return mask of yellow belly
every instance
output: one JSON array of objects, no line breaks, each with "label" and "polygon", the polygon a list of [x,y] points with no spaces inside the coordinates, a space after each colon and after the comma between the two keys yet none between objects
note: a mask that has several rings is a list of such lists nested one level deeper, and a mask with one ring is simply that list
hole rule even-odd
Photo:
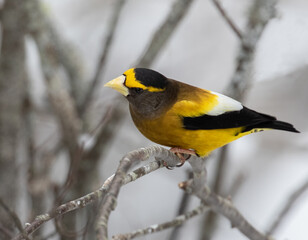
[{"label": "yellow belly", "polygon": [[157,143],[163,145],[171,147],[178,147],[186,149],[194,149],[199,156],[206,156],[212,151],[229,143],[241,137],[250,133],[250,132],[241,133],[242,127],[236,128],[225,129],[209,130],[187,130],[182,127],[182,122],[179,116],[167,114],[164,117],[155,119],[145,120],[140,121],[137,116],[132,115],[133,120],[136,126],[143,135],[152,141]]}]

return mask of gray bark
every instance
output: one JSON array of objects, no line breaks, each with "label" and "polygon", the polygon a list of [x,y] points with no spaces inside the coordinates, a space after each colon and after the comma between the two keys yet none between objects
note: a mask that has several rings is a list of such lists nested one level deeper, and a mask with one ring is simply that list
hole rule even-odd
[{"label": "gray bark", "polygon": [[[2,40],[0,64],[0,183],[0,196],[7,206],[15,210],[18,193],[17,179],[18,173],[17,158],[18,140],[21,122],[22,106],[24,95],[25,59],[24,52],[24,15],[21,14],[24,2],[16,0],[6,1],[1,13],[2,33]],[[0,208],[0,223],[10,231],[13,229],[13,225],[6,212]],[[0,239],[5,239],[1,232],[0,233]]]}]

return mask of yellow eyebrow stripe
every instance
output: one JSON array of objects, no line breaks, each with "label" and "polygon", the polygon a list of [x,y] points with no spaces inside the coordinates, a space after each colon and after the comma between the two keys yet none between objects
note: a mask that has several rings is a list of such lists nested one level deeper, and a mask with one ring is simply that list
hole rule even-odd
[{"label": "yellow eyebrow stripe", "polygon": [[125,85],[126,87],[131,88],[140,88],[144,90],[146,90],[152,92],[162,92],[166,89],[165,88],[161,89],[162,88],[157,88],[150,86],[146,86],[144,85],[135,78],[135,74],[134,69],[130,69],[123,74],[126,76]]}]

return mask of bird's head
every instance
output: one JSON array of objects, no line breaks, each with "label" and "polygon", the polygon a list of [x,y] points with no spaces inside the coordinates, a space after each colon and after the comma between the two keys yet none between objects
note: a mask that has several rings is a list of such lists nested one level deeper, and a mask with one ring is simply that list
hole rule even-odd
[{"label": "bird's head", "polygon": [[155,112],[159,112],[163,110],[167,107],[169,103],[174,101],[177,88],[173,86],[172,81],[161,74],[155,71],[149,69],[141,68],[133,68],[126,71],[120,76],[112,80],[105,84],[105,86],[116,90],[126,97],[134,111],[138,112],[141,114],[150,116]]},{"label": "bird's head", "polygon": [[152,93],[165,92],[168,82],[166,77],[159,73],[155,71],[149,69],[143,68],[131,68],[123,73],[122,75],[112,80],[105,84],[105,86],[116,90],[126,97],[136,97],[139,95],[144,94],[144,92]]}]

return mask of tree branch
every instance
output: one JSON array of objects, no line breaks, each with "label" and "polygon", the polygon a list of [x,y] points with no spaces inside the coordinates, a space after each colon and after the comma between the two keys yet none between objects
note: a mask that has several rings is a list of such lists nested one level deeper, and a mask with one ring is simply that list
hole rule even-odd
[{"label": "tree branch", "polygon": [[119,165],[106,196],[103,200],[100,210],[99,218],[97,222],[96,229],[97,239],[104,240],[108,240],[108,223],[109,217],[111,213],[115,208],[118,195],[127,171],[130,168],[135,165],[141,161],[145,161],[152,156],[154,156],[158,159],[162,159],[166,162],[169,167],[175,167],[180,161],[178,157],[174,154],[166,149],[156,146],[151,146],[153,147],[144,148],[130,152],[123,157]]},{"label": "tree branch", "polygon": [[27,2],[26,14],[28,18],[27,30],[31,33],[37,45],[40,54],[42,65],[42,69],[46,82],[49,98],[54,109],[62,130],[61,132],[65,144],[69,150],[71,158],[75,157],[76,150],[78,147],[77,139],[81,129],[81,121],[78,116],[76,105],[76,103],[67,90],[60,77],[59,71],[61,67],[61,58],[59,55],[61,51],[59,49],[61,45],[58,41],[52,41],[55,37],[52,27],[49,23],[48,19],[44,16],[40,3],[36,0],[31,0]]},{"label": "tree branch", "polygon": [[[108,190],[113,179],[115,175],[112,175],[105,181],[101,188],[84,196],[81,197],[63,204],[59,206],[47,213],[37,216],[33,222],[26,224],[26,228],[23,229],[27,236],[31,234],[41,227],[44,223],[52,219],[56,218],[65,214],[72,211],[83,208],[103,198]],[[160,168],[164,167],[160,160],[156,160],[129,173],[125,177],[123,181],[123,185],[127,184],[138,179],[143,176],[148,174]],[[24,239],[21,233],[13,238],[13,240],[19,240]]]},{"label": "tree branch", "polygon": [[[110,213],[114,210],[119,192],[122,185],[135,180],[149,173],[162,167],[166,164],[171,167],[176,166],[180,161],[176,155],[164,148],[156,146],[144,148],[130,152],[123,157],[115,174],[107,179],[100,189],[87,195],[59,206],[50,212],[39,216],[23,230],[27,237],[37,229],[45,222],[53,218],[58,217],[68,212],[84,207],[102,198],[102,204],[100,210],[100,214],[96,229],[98,239],[108,239],[108,221]],[[198,197],[213,210],[223,215],[230,220],[232,226],[237,228],[250,239],[255,240],[267,240],[272,239],[258,232],[254,227],[250,225],[232,204],[229,200],[221,197],[212,192],[206,185],[206,172],[204,159],[193,156],[191,156],[189,160],[193,170],[193,179],[179,186],[185,189],[188,193],[196,195]],[[134,166],[141,161],[146,160],[151,157],[155,157],[156,161],[137,169],[128,175],[126,173],[130,167]],[[18,234],[13,240],[23,239],[22,234]],[[193,217],[195,213],[187,213],[187,217]],[[167,223],[160,225],[165,227]],[[177,217],[175,220],[178,221]]]},{"label": "tree branch", "polygon": [[240,40],[244,39],[243,38],[241,31],[231,19],[226,12],[219,1],[217,0],[212,0],[213,3],[220,13],[223,18],[227,23],[229,26]]},{"label": "tree branch", "polygon": [[[20,151],[21,142],[20,138],[21,134],[23,100],[25,95],[25,78],[26,74],[25,67],[25,47],[24,36],[25,18],[23,14],[25,6],[25,1],[12,0],[6,1],[2,4],[1,25],[1,29],[0,84],[0,181],[1,185],[0,190],[0,195],[7,204],[10,209],[15,209],[17,205],[19,196],[19,183],[18,178],[20,171],[20,164],[21,160]],[[13,229],[7,216],[3,211],[0,207],[0,221],[9,233]],[[0,233],[0,238],[7,234],[5,230]]]},{"label": "tree branch", "polygon": [[176,0],[171,8],[169,13],[167,17],[163,23],[153,36],[148,46],[143,55],[140,59],[136,65],[136,67],[142,67],[146,68],[150,66],[154,61],[158,55],[159,51],[163,48],[172,35],[176,28],[187,13],[190,7],[194,0]]},{"label": "tree branch", "polygon": [[[255,0],[250,9],[249,17],[244,32],[240,32],[227,15],[217,0],[212,0],[222,15],[234,32],[238,35],[241,40],[241,44],[237,59],[236,68],[230,82],[225,91],[226,95],[236,99],[242,101],[247,93],[253,79],[250,74],[258,42],[267,24],[275,15],[275,6],[276,0]],[[214,182],[214,192],[220,194],[220,190],[221,186],[224,181],[224,174],[223,174],[226,164],[227,157],[226,157],[228,146],[224,146],[220,151],[221,153],[219,159],[217,159],[217,167],[216,178]],[[206,219],[205,218],[202,230],[202,234],[208,236],[212,233],[214,224],[216,220],[214,213],[210,212]]]},{"label": "tree branch", "polygon": [[216,194],[212,192],[206,184],[206,175],[205,162],[202,158],[196,159],[196,158],[188,160],[193,170],[194,175],[192,181],[188,181],[186,184],[181,187],[190,193],[195,195],[199,198],[206,204],[214,211],[221,214],[227,218],[231,222],[231,226],[236,228],[240,231],[246,236],[250,239],[255,240],[270,240],[271,238],[264,235],[256,230],[241,214],[233,205],[230,200],[223,198]]},{"label": "tree branch", "polygon": [[308,178],[302,185],[291,194],[287,200],[279,213],[276,218],[273,222],[269,227],[267,231],[268,234],[271,234],[275,232],[281,224],[287,215],[294,206],[296,202],[301,196],[303,193],[307,191],[308,187]]},{"label": "tree branch", "polygon": [[[190,200],[192,197],[192,195],[188,194],[184,191],[182,196],[181,199],[178,209],[178,211],[177,215],[183,215],[187,210]],[[170,235],[169,240],[177,240],[180,231],[180,227],[178,226],[172,230],[172,231]],[[191,179],[192,177],[192,172],[191,170],[187,170],[187,179]]]},{"label": "tree branch", "polygon": [[249,18],[244,33],[243,31],[242,37],[241,46],[238,54],[236,67],[235,72],[226,90],[226,95],[227,95],[240,101],[243,99],[252,81],[252,77],[249,75],[254,58],[255,54],[255,50],[258,42],[266,26],[271,19],[275,16],[276,12],[275,8],[276,0],[255,0],[250,10]]},{"label": "tree branch", "polygon": [[205,205],[201,204],[193,210],[186,213],[178,216],[172,220],[161,224],[156,224],[143,229],[140,229],[130,233],[116,235],[111,238],[114,240],[125,240],[134,239],[134,238],[143,236],[165,230],[169,228],[176,227],[182,224],[193,217],[194,217],[201,214],[205,212],[209,208]]},{"label": "tree branch", "polygon": [[14,233],[0,222],[0,234],[1,232],[3,237],[4,236],[10,239],[15,235],[13,235]]},{"label": "tree branch", "polygon": [[117,0],[115,3],[114,9],[112,15],[108,28],[107,36],[104,42],[99,59],[98,63],[95,70],[93,78],[90,82],[90,84],[86,93],[80,109],[81,113],[85,113],[84,112],[86,108],[89,104],[93,95],[94,91],[98,84],[102,74],[104,72],[107,60],[108,54],[110,50],[113,40],[115,32],[120,16],[121,11],[125,2],[124,0]]},{"label": "tree branch", "polygon": [[25,238],[27,240],[29,240],[28,235],[27,237],[24,231],[23,227],[19,218],[17,214],[6,205],[2,199],[1,197],[0,199],[0,206],[6,211],[9,216],[13,221],[18,229]]},{"label": "tree branch", "polygon": [[[52,56],[52,62],[50,62],[51,66],[64,67],[66,71],[69,82],[70,88],[70,93],[74,101],[73,103],[76,110],[80,105],[83,95],[84,84],[83,77],[83,71],[82,63],[71,43],[66,43],[59,35],[49,19],[46,15],[42,7],[40,2],[37,0],[28,0],[27,3],[26,13],[28,18],[28,23],[27,27],[30,34],[35,40],[41,54],[41,58],[45,57],[44,51],[48,56],[50,61]],[[46,66],[44,72],[46,75]]]}]

